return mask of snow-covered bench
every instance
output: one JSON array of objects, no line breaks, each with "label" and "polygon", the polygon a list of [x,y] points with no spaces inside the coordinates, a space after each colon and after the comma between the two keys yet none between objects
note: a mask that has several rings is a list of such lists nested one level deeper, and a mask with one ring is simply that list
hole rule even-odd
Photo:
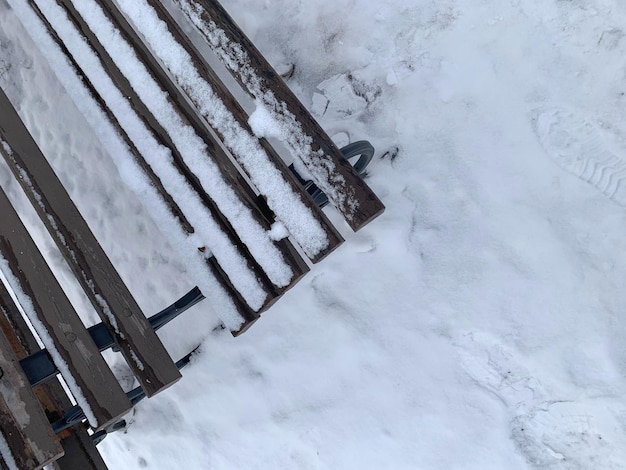
[{"label": "snow-covered bench", "polygon": [[[260,315],[310,270],[307,260],[318,262],[339,246],[344,239],[306,190],[302,180],[312,180],[356,231],[383,212],[384,206],[277,74],[217,1],[177,0],[173,2],[96,0],[47,2],[37,0],[31,3],[58,48],[69,60],[81,84],[96,101],[109,127],[114,128],[123,151],[112,150],[111,156],[125,174],[129,175],[129,160],[133,160],[137,175],[127,179],[155,216],[183,260],[210,291],[209,301],[235,336],[247,329]],[[296,177],[284,161],[290,157],[302,178]],[[280,147],[270,143],[269,137],[279,138]],[[138,182],[150,180],[149,190]]]},{"label": "snow-covered bench", "polygon": [[[29,3],[53,47],[72,64],[66,88],[71,95],[76,83],[75,102],[101,139],[110,130],[109,153],[184,260],[206,289],[204,293],[233,335],[239,335],[310,270],[310,264],[319,262],[345,241],[311,194],[322,192],[355,231],[381,214],[384,206],[291,91],[216,0],[79,0],[34,0]],[[17,440],[0,439],[0,454],[16,456],[17,468],[35,468],[60,456],[57,434],[67,455],[57,462],[60,468],[106,469],[82,423],[86,419],[97,437],[118,427],[122,416],[143,396],[152,396],[177,381],[188,357],[174,364],[154,331],[172,316],[204,297],[195,291],[154,317],[146,319],[4,93],[0,91],[0,150],[103,322],[86,330],[1,188],[0,260],[7,284],[33,323],[46,348],[39,349],[5,286],[0,283],[0,305],[5,318],[0,323],[6,337],[0,336],[0,353],[10,345],[18,357],[0,356],[0,367],[16,372],[18,379],[2,390],[0,413],[16,429],[22,426]],[[34,441],[28,436],[15,407],[2,401],[15,391],[28,390],[23,397],[33,405],[30,387],[45,382],[38,397],[48,417]],[[141,386],[125,394],[99,352],[113,346],[121,351]],[[31,441],[46,451],[28,463],[17,449]],[[61,371],[79,405],[72,406],[54,377]],[[81,108],[86,95],[100,110],[96,117]],[[235,78],[226,86],[224,70]]]}]

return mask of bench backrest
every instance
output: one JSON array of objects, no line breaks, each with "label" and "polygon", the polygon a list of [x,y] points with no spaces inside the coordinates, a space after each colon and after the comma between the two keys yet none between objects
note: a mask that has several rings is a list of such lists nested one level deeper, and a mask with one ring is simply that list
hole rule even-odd
[{"label": "bench backrest", "polygon": [[[51,464],[55,470],[106,470],[107,468],[85,427],[81,425],[70,428],[57,435],[65,454]],[[9,341],[15,357],[21,361],[40,350],[38,343],[26,323],[4,283],[0,282],[0,329]],[[54,378],[40,385],[33,390],[48,419],[59,419],[72,404],[58,379]],[[47,429],[49,425],[46,420],[42,428]],[[50,459],[54,458],[51,454]]]},{"label": "bench backrest", "polygon": [[[71,268],[80,284],[104,323],[108,325],[125,358],[149,397],[176,382],[181,376],[173,361],[149,324],[145,316],[121,279],[65,189],[19,117],[5,93],[0,89],[0,138],[4,141],[0,151]],[[25,280],[35,281],[27,276]]]},{"label": "bench backrest", "polygon": [[81,320],[67,297],[12,206],[4,191],[0,190],[0,211],[3,215],[3,221],[0,225],[0,267],[38,334],[64,377],[76,399],[85,410],[92,426],[97,429],[103,428],[117,420],[131,409],[131,405],[105,361],[93,342]]}]

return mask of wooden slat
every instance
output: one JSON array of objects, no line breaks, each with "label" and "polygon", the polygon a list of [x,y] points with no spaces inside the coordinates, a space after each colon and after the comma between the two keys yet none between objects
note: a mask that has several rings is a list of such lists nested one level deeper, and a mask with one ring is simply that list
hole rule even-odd
[{"label": "wooden slat", "polygon": [[[4,218],[0,227],[0,253],[9,266],[10,272],[5,274],[13,277],[19,285],[10,287],[21,290],[29,299],[39,322],[46,331],[39,331],[43,341],[47,335],[55,344],[45,344],[49,351],[56,350],[72,376],[65,379],[73,380],[89,405],[97,422],[90,424],[99,429],[117,420],[131,409],[131,405],[88,333],[68,299],[3,191],[0,189],[0,213]],[[60,370],[64,369],[57,363]]]},{"label": "wooden slat", "polygon": [[63,455],[63,450],[41,406],[20,366],[9,341],[3,332],[0,332],[0,432],[10,450],[11,456],[3,456],[8,462],[12,458],[20,469],[39,469]]},{"label": "wooden slat", "polygon": [[[179,97],[181,92],[157,59],[141,39],[122,13],[111,0],[96,0],[111,21],[120,31],[128,43],[132,45],[138,57],[163,89],[167,92],[174,101],[175,106],[183,117],[184,121],[188,122],[207,147],[213,160],[220,170],[223,178],[231,187],[235,188],[242,203],[251,210],[254,218],[264,229],[269,230],[274,220],[273,214],[259,198],[233,163],[219,141],[208,128],[205,121],[188,101]],[[282,294],[300,280],[310,269],[293,245],[286,239],[274,243],[294,273],[290,284],[283,287],[274,286],[278,292]]]},{"label": "wooden slat", "polygon": [[10,151],[2,146],[0,151],[55,241],[102,320],[110,329],[125,358],[148,395],[152,396],[180,379],[180,373],[139,307],[42,153],[20,119],[4,92],[0,90],[0,137],[9,145]]},{"label": "wooden slat", "polygon": [[[51,467],[57,470],[107,470],[107,466],[97,450],[84,425],[78,425],[58,433],[65,455],[53,463]],[[31,332],[6,288],[0,281],[0,329],[9,339],[13,351],[16,357],[20,361],[39,350],[39,345]],[[73,406],[57,378],[35,388],[34,391],[50,421],[54,421],[62,416],[65,410]]]},{"label": "wooden slat", "polygon": [[[259,319],[263,309],[259,311],[256,311],[248,305],[240,294],[231,283],[226,274],[217,262],[213,256],[207,260],[208,266],[214,276],[219,279],[223,287],[225,285],[227,290],[234,305],[242,319],[242,323],[237,330],[230,332],[235,336],[237,336],[249,328],[255,321]],[[271,304],[265,304],[264,309],[268,309]],[[276,301],[279,297],[273,297],[272,303]]]},{"label": "wooden slat", "polygon": [[[198,31],[207,39],[208,45],[219,55],[232,53],[234,67],[229,67],[229,63],[223,62],[234,77],[253,98],[263,100],[252,87],[248,86],[249,77],[242,75],[253,73],[263,92],[271,91],[279,104],[273,109],[280,114],[285,110],[294,116],[304,134],[312,139],[311,154],[302,160],[311,173],[317,186],[325,192],[331,202],[343,215],[352,229],[358,230],[382,213],[384,209],[383,204],[344,157],[328,136],[254,45],[241,30],[217,0],[172,0],[187,14],[192,11],[199,15],[205,26]],[[229,42],[240,45],[244,53],[248,55],[247,67],[239,66],[243,58],[235,56],[236,50],[217,50],[209,37],[209,29],[213,32],[222,31]],[[329,172],[328,167],[334,167],[334,171]],[[352,206],[351,201],[357,203],[357,207]]]},{"label": "wooden slat", "polygon": [[[207,82],[219,100],[225,104],[237,124],[247,133],[252,136],[254,134],[248,122],[250,117],[203,57],[181,27],[170,14],[165,6],[156,0],[148,0],[149,4],[155,9],[160,19],[166,23],[169,31],[190,56],[195,69],[203,80]],[[297,201],[309,210],[324,232],[328,241],[327,247],[319,252],[312,254],[307,253],[313,262],[319,262],[335,249],[343,242],[343,238],[293,174],[276,151],[265,138],[260,138],[258,142],[281,177],[285,184],[297,196]],[[180,87],[199,111],[204,108],[203,103],[197,103],[191,95],[181,85]],[[231,152],[243,169],[248,171],[240,155],[231,148]],[[272,205],[273,198],[268,198],[268,204],[275,213],[278,209]],[[224,137],[217,128],[212,127],[216,134],[224,141]],[[269,195],[263,192],[263,188],[259,186],[260,193]],[[248,176],[255,178],[249,171]],[[208,123],[209,118],[204,116]],[[158,55],[158,51],[153,51]]]},{"label": "wooden slat", "polygon": [[12,349],[19,361],[40,350],[39,345],[32,334],[11,296],[7,288],[3,282],[0,282],[0,329],[10,341]]}]

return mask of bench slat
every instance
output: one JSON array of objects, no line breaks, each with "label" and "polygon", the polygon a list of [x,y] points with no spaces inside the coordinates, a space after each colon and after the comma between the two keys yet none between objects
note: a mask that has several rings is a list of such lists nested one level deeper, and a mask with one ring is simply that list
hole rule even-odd
[{"label": "bench slat", "polygon": [[0,90],[0,136],[8,145],[0,148],[2,154],[70,266],[79,282],[103,321],[110,329],[125,358],[149,397],[178,381],[181,376],[173,361],[152,329],[144,315],[54,172],[20,119],[4,92]]},{"label": "bench slat", "polygon": [[78,425],[71,429],[74,431],[66,434],[62,439],[61,443],[65,452],[64,456],[52,463],[52,469],[57,470],[107,470],[108,468],[96,447],[91,437],[84,428],[84,425]]},{"label": "bench slat", "polygon": [[[107,470],[107,467],[86,429],[82,424],[63,431],[59,436],[65,455],[53,463],[51,467],[57,470]],[[39,346],[14,302],[4,284],[0,281],[0,329],[8,338],[17,359],[21,361],[28,356],[40,350]],[[33,389],[46,414],[51,419],[57,419],[63,415],[64,411],[70,408],[72,404],[57,378]]]},{"label": "bench slat", "polygon": [[36,317],[31,320],[51,355],[55,350],[59,357],[55,359],[56,366],[61,370],[77,400],[82,396],[92,412],[91,423],[98,430],[123,416],[132,407],[113,374],[102,357],[74,309],[3,191],[0,190],[0,211],[3,215],[3,222],[0,226],[0,253],[4,259],[4,269],[8,268],[9,272],[5,272],[14,292],[23,293],[24,297],[20,300],[31,305],[23,305],[27,313]]},{"label": "bench slat", "polygon": [[[244,155],[232,145],[226,144],[232,154],[267,200],[269,207],[286,226],[310,259],[314,262],[318,262],[339,246],[343,242],[343,238],[306,191],[275,150],[265,138],[257,139],[248,123],[250,117],[207,62],[181,27],[170,14],[163,4],[155,0],[148,0],[149,5],[153,8],[160,20],[166,24],[168,31],[189,56],[189,65],[208,86],[214,96],[209,97],[212,102],[215,98],[226,106],[233,119],[242,131],[237,139],[248,136],[260,147],[252,150],[246,146],[246,152],[255,154],[254,161],[249,161],[253,157]],[[169,69],[180,88],[203,116],[208,123],[212,122],[212,116],[207,110],[215,106],[206,95],[192,88],[198,83],[184,83],[185,72],[173,72],[164,58],[164,65]],[[211,127],[224,143],[229,141],[217,126]],[[294,212],[304,219],[311,217],[313,224],[310,228],[306,220],[293,220]],[[263,153],[267,156],[268,164],[257,169],[258,160],[263,159]],[[159,56],[159,50],[152,46],[153,52]],[[322,247],[322,241],[317,239],[325,239],[326,245]],[[274,194],[277,187],[281,189],[278,194]],[[202,96],[203,100],[198,101],[198,95]],[[146,24],[144,31],[150,26]]]},{"label": "bench slat", "polygon": [[0,331],[0,431],[10,451],[10,456],[2,455],[8,463],[12,457],[19,469],[39,469],[63,455],[63,450],[51,426],[26,377],[20,367],[18,361],[4,332]]},{"label": "bench slat", "polygon": [[[297,139],[293,142],[285,142],[296,158],[304,164],[313,176],[315,184],[326,194],[331,202],[342,214],[353,230],[358,230],[382,213],[384,209],[382,202],[361,178],[324,131],[254,45],[247,37],[217,0],[173,0],[187,16],[191,22],[205,38],[209,46],[222,60],[233,76],[252,97],[263,102],[266,107],[273,111],[281,122],[296,129],[292,136]],[[307,155],[297,149],[311,147]],[[307,139],[313,139],[309,146]],[[329,172],[328,167],[335,169]],[[296,138],[299,134],[303,138]]]}]

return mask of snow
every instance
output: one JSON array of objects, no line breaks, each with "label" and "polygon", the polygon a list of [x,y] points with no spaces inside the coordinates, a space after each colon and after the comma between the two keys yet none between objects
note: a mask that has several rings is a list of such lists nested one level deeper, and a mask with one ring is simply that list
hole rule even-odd
[{"label": "snow", "polygon": [[[219,322],[206,300],[159,332],[175,358],[202,344],[180,382],[156,397],[140,402],[126,432],[109,436],[99,447],[111,468],[192,469],[370,469],[621,469],[626,461],[626,358],[625,337],[626,213],[620,204],[626,131],[624,73],[626,6],[616,0],[475,0],[289,1],[224,0],[225,7],[271,62],[283,68],[296,64],[289,84],[330,134],[370,140],[378,150],[367,181],[387,206],[386,212],[358,233],[350,233],[331,209],[328,214],[347,240],[272,307],[249,331],[236,339],[213,327]],[[0,79],[71,192],[142,306],[165,306],[197,280],[135,198],[125,187],[100,141],[43,65],[45,60],[1,1]],[[61,159],[49,150],[71,146]],[[85,165],[87,150],[99,157]],[[51,119],[49,108],[67,119]],[[0,182],[12,185],[10,178],[2,172]]]}]

